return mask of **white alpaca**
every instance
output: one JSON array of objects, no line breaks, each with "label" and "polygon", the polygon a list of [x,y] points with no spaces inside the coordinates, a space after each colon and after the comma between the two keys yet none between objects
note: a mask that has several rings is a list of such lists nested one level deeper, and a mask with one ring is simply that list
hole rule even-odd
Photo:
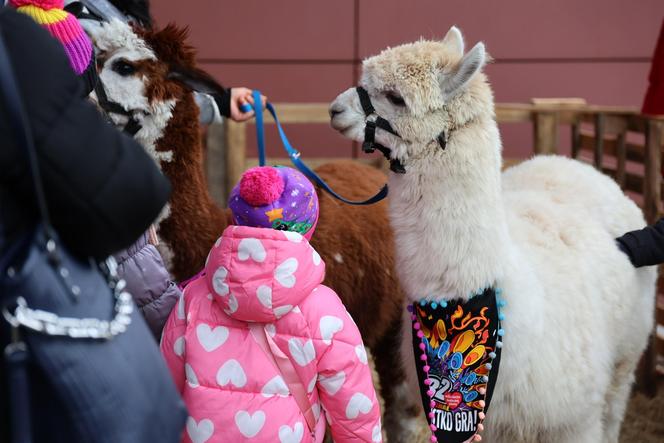
[{"label": "white alpaca", "polygon": [[[398,274],[410,300],[468,298],[468,294],[488,285],[502,288],[507,304],[504,323],[505,341],[498,380],[486,423],[485,440],[492,442],[617,442],[634,371],[652,326],[656,271],[652,268],[636,270],[615,244],[614,237],[645,225],[642,213],[611,179],[579,162],[561,157],[538,157],[501,173],[501,143],[495,119],[492,92],[481,70],[488,58],[481,42],[464,55],[461,33],[453,27],[442,42],[422,41],[389,49],[364,61],[361,85],[367,90],[378,114],[390,122],[401,138],[379,129],[375,137],[404,165],[406,173],[389,175],[391,223],[395,232]],[[363,141],[366,118],[354,88],[340,94],[331,107],[332,125],[350,138]],[[409,333],[404,337],[405,362],[414,381],[414,364]],[[436,140],[443,130],[449,139],[444,150]],[[415,399],[419,392],[413,385],[412,394]]]}]

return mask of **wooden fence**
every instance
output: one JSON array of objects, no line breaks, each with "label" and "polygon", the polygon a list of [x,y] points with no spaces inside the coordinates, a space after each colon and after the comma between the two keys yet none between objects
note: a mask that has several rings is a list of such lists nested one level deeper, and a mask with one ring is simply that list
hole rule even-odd
[{"label": "wooden fence", "polygon": [[[572,156],[591,163],[597,168],[614,177],[621,187],[635,197],[643,209],[648,223],[652,223],[664,215],[662,209],[662,145],[664,141],[664,117],[651,117],[642,115],[634,108],[589,106],[582,99],[533,99],[530,104],[506,103],[496,105],[496,116],[498,123],[531,123],[533,128],[533,154],[556,154],[559,149],[559,127],[566,124],[571,127]],[[213,127],[209,129],[207,167],[209,184],[213,197],[223,204],[229,191],[246,168],[258,164],[256,159],[247,157],[247,131],[253,124],[253,120],[245,123],[226,122],[221,126]],[[276,107],[282,124],[317,124],[329,122],[328,103],[277,103]],[[651,383],[657,367],[657,350],[664,356],[664,279],[660,278],[658,301],[656,312],[659,325],[650,348],[646,355],[639,379],[644,383]],[[307,159],[308,164],[313,167],[332,159]],[[630,142],[630,133],[641,134],[643,142]],[[266,112],[264,120],[268,125],[274,123]],[[518,161],[518,159],[506,159],[507,166]],[[283,164],[289,164],[288,159],[274,159]],[[664,374],[664,364],[660,363],[659,372]],[[377,162],[368,158],[357,161]]]}]

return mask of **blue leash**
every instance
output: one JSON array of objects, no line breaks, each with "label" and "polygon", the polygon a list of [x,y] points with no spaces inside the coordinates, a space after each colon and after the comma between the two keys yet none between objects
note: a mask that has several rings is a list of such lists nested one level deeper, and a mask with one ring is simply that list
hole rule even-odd
[{"label": "blue leash", "polygon": [[[354,201],[346,199],[337,193],[317,174],[302,161],[300,152],[295,149],[290,143],[279,121],[274,108],[271,103],[267,102],[266,107],[272,116],[277,126],[280,137],[284,148],[294,166],[316,184],[335,198],[347,204],[354,205],[368,205],[376,203],[384,199],[388,194],[388,187],[386,183],[377,194],[370,198],[364,201]],[[264,132],[264,125],[261,104],[262,103],[260,91],[254,89],[253,93],[256,130],[258,146],[259,162],[260,166],[265,166],[266,162]]]}]

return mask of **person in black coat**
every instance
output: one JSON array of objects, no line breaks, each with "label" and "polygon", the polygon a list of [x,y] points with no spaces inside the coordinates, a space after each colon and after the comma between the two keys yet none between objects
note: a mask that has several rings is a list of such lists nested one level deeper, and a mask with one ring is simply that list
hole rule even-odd
[{"label": "person in black coat", "polygon": [[627,255],[634,266],[639,267],[656,265],[664,263],[664,218],[652,225],[642,229],[629,232],[617,238],[619,248]]},{"label": "person in black coat", "polygon": [[[170,193],[170,184],[140,145],[108,124],[93,106],[83,98],[82,87],[70,67],[61,44],[29,18],[8,8],[0,8],[0,29],[9,53],[35,143],[48,206],[53,224],[65,245],[75,254],[102,258],[129,246],[149,227],[167,201]],[[5,106],[0,105],[0,253],[29,225],[35,223],[38,216],[26,155],[16,144]]]},{"label": "person in black coat", "polygon": [[[150,226],[170,196],[170,184],[140,145],[108,124],[92,104],[84,99],[83,86],[72,70],[61,44],[30,18],[11,9],[0,6],[0,34],[7,48],[34,141],[52,223],[64,244],[76,255],[100,259],[129,246]],[[26,153],[16,142],[4,98],[0,103],[0,259],[14,242],[37,224],[39,216]],[[34,407],[49,406],[51,411],[60,411],[57,398],[45,377],[31,365],[30,373]],[[7,381],[4,358],[0,357],[0,441],[9,441]],[[67,428],[69,421],[55,413],[39,418],[43,429],[60,429],[63,435],[72,435]],[[8,324],[0,316],[0,351],[9,341]],[[61,441],[58,435],[43,436],[35,435],[35,441]],[[1,301],[8,294],[0,294]],[[45,405],[46,400],[55,404]]]}]

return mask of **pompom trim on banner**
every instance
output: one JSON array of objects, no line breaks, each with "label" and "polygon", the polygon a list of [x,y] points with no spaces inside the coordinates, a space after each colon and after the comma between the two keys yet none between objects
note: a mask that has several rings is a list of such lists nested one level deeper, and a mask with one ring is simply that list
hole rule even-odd
[{"label": "pompom trim on banner", "polygon": [[501,324],[505,317],[500,308],[505,307],[505,301],[500,298],[503,292],[499,289],[486,288],[466,302],[458,300],[450,301],[433,301],[423,300],[407,307],[411,315],[413,331],[413,344],[421,396],[430,426],[432,442],[451,443],[461,443],[481,440],[484,419],[494,390],[499,368],[504,333]]}]

